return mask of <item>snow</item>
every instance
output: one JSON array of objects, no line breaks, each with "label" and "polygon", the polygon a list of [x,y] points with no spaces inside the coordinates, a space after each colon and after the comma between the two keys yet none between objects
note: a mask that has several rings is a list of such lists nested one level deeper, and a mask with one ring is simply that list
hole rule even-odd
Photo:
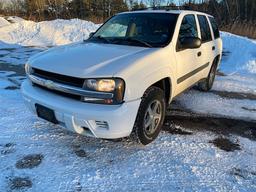
[{"label": "snow", "polygon": [[15,73],[16,72],[8,71],[0,71],[0,78],[4,78],[10,76],[10,75],[14,75]]},{"label": "snow", "polygon": [[[255,143],[251,140],[245,138],[239,137],[230,138],[230,140],[239,140],[242,150],[228,153],[217,148],[209,142],[219,136],[210,132],[196,132],[192,135],[173,135],[163,131],[155,142],[145,147],[137,146],[126,141],[113,142],[80,136],[67,131],[57,126],[55,126],[38,119],[30,113],[24,105],[20,91],[9,91],[0,89],[1,136],[0,149],[2,152],[0,155],[1,160],[0,169],[0,191],[8,191],[10,181],[16,177],[24,177],[30,179],[34,185],[28,191],[139,191],[195,191],[254,191],[256,186],[255,180],[253,175],[256,171],[255,162],[256,151],[255,150]],[[15,165],[17,161],[30,154],[41,154],[43,157],[42,163],[34,168],[26,169],[18,169]],[[242,176],[234,174],[238,170],[242,170]],[[83,155],[78,156],[79,150]]]},{"label": "snow", "polygon": [[246,93],[251,93],[256,95],[256,76],[248,76],[234,75],[230,75],[228,76],[217,76],[215,81],[213,87],[214,90],[223,91],[233,92]]},{"label": "snow", "polygon": [[83,41],[81,40],[87,39],[90,33],[96,30],[100,26],[91,22],[77,19],[66,20],[62,20],[58,19],[58,20],[38,22],[28,21],[25,20],[0,28],[0,40],[7,43],[12,44],[16,44],[26,46],[54,46],[68,44],[74,42]]},{"label": "snow", "polygon": [[47,48],[37,47],[24,47],[17,45],[3,43],[2,44],[0,40],[0,62],[8,63],[14,65],[22,65],[27,62],[27,61],[31,56],[36,54],[45,50]]},{"label": "snow", "polygon": [[221,35],[223,42],[224,50],[224,54],[228,55],[228,57],[224,56],[221,66],[221,71],[227,74],[233,74],[237,73],[242,74],[251,74],[255,73],[256,69],[256,40],[252,40],[245,37],[238,36],[230,33],[224,32],[222,32]]},{"label": "snow", "polygon": [[2,80],[1,78],[0,85],[0,89],[3,89],[9,86],[12,86],[13,85],[10,81],[6,80]]},{"label": "snow", "polygon": [[0,28],[10,24],[7,20],[2,17],[0,17]]},{"label": "snow", "polygon": [[[206,115],[216,116],[220,116],[224,117],[237,119],[256,120],[256,114],[254,110],[256,110],[256,100],[242,99],[244,100],[238,99],[223,98],[219,96],[212,93],[206,93],[193,90],[186,92],[180,97],[176,99],[181,105],[184,108],[191,109],[192,111]],[[252,109],[253,111],[249,110]]]},{"label": "snow", "polygon": [[256,60],[250,60],[246,65],[244,69],[252,73],[256,74]]},{"label": "snow", "polygon": [[5,19],[11,23],[17,23],[25,21],[26,20],[22,18],[17,16],[10,16]]}]

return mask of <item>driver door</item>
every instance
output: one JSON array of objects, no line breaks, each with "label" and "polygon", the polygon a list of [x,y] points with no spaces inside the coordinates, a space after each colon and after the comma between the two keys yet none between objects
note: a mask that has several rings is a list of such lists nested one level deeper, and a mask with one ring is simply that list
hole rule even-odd
[{"label": "driver door", "polygon": [[198,29],[198,25],[196,20],[196,16],[194,14],[190,14],[184,16],[181,24],[177,41],[176,49],[177,71],[177,94],[188,88],[192,85],[198,81],[198,79],[196,75],[198,67],[199,67],[201,58],[201,46],[200,48],[190,49],[183,49],[179,46],[179,42],[182,41],[183,38],[188,37],[199,37]]}]

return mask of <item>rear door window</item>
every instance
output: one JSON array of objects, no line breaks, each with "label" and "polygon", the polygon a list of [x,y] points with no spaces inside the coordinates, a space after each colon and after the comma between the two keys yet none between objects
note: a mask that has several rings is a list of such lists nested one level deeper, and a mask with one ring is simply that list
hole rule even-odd
[{"label": "rear door window", "polygon": [[198,15],[198,19],[200,27],[201,35],[202,42],[204,43],[212,40],[212,38],[209,24],[207,20],[206,16],[202,15]]},{"label": "rear door window", "polygon": [[209,18],[212,28],[214,34],[214,38],[216,39],[220,37],[220,34],[216,20],[212,17],[209,17]]}]

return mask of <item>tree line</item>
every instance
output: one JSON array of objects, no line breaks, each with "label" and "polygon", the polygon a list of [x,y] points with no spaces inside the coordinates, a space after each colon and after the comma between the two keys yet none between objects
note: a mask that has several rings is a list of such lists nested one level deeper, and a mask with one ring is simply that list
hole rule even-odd
[{"label": "tree line", "polygon": [[[78,18],[85,19],[93,17],[105,20],[107,18],[119,12],[130,10],[141,9],[145,8],[148,6],[153,7],[157,7],[161,5],[166,6],[175,5],[173,0],[9,0],[8,3],[0,1],[0,14],[17,15],[38,20],[62,18],[67,19],[76,17]],[[214,15],[220,23],[227,23],[234,22],[238,20],[245,21],[252,21],[256,20],[256,0],[180,0],[178,4],[187,8],[207,12]]]},{"label": "tree line", "polygon": [[183,4],[187,6],[191,9],[209,13],[210,14],[214,15],[220,24],[225,24],[232,23],[238,21],[255,21],[256,19],[256,1],[254,0],[223,0],[219,1],[215,0],[201,0],[200,3],[195,3],[199,1],[195,0],[190,0],[186,2]]},{"label": "tree line", "polygon": [[248,36],[248,37],[256,39],[256,0],[223,0],[219,1],[215,0],[201,0],[197,4],[198,0],[190,0],[184,3],[189,9],[196,10],[208,13],[215,17],[221,29],[222,30],[231,32],[240,35]]},{"label": "tree line", "polygon": [[119,12],[129,10],[126,2],[122,0],[11,0],[7,3],[0,2],[0,14],[5,15],[14,15],[23,17],[27,19],[39,21],[43,20],[62,19],[80,18],[81,19],[93,20],[95,22],[101,22],[113,15]]}]

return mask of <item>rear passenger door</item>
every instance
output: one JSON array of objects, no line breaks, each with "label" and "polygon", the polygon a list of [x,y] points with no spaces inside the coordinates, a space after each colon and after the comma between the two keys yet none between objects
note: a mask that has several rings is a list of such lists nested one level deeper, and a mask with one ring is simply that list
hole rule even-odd
[{"label": "rear passenger door", "polygon": [[202,41],[201,50],[202,54],[201,55],[201,70],[202,68],[201,78],[205,78],[208,74],[212,63],[214,59],[215,51],[216,48],[214,44],[210,26],[209,22],[206,16],[204,15],[197,15],[198,21],[200,28],[200,36]]},{"label": "rear passenger door", "polygon": [[214,46],[213,44],[215,51],[215,55],[214,53],[215,57],[214,58],[218,56],[218,54],[221,58],[222,46],[222,41],[220,37],[220,34],[219,29],[217,23],[213,17],[209,16],[208,18],[210,22],[212,30],[213,40],[214,38],[213,42]]}]

